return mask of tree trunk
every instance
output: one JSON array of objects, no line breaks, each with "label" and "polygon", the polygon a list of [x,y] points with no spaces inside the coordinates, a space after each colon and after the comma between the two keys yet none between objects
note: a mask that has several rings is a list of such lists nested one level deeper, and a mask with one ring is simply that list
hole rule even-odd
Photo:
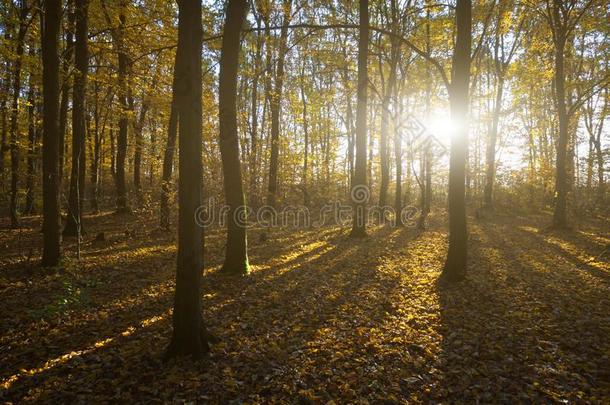
[{"label": "tree trunk", "polygon": [[116,146],[115,133],[112,127],[111,127],[109,132],[110,144],[110,159],[111,157],[110,168],[111,174],[116,188]]},{"label": "tree trunk", "polygon": [[122,0],[120,4],[119,26],[117,30],[116,37],[118,56],[119,101],[121,108],[121,113],[119,121],[119,130],[117,138],[116,171],[116,189],[117,197],[116,201],[117,209],[117,213],[131,213],[128,203],[125,176],[125,167],[127,151],[128,121],[129,110],[128,99],[127,69],[129,63],[124,41],[126,18],[125,14],[127,5],[125,0]]},{"label": "tree trunk", "polygon": [[247,214],[243,190],[238,136],[236,99],[237,93],[237,80],[239,61],[241,29],[248,9],[248,0],[229,0],[227,8],[224,28],[220,61],[219,84],[219,96],[220,148],[223,170],[225,199],[229,209],[227,213],[227,240],[225,260],[221,271],[230,274],[248,274],[249,270],[247,251],[246,216]]},{"label": "tree trunk", "polygon": [[[153,188],[156,175],[156,168],[159,160],[157,155],[156,146],[157,121],[151,118],[149,122],[150,132],[150,148],[149,171],[149,187]],[[152,116],[157,116],[156,111]]]},{"label": "tree trunk", "polygon": [[567,151],[569,132],[569,119],[566,104],[565,76],[564,67],[564,53],[566,41],[566,33],[562,24],[559,24],[559,7],[556,3],[553,7],[554,18],[558,25],[555,31],[556,40],[555,43],[555,90],[557,111],[558,115],[559,131],[556,147],[556,154],[555,203],[553,219],[553,226],[559,228],[563,228],[567,227],[567,163]]},{"label": "tree trunk", "polygon": [[368,0],[359,0],[359,29],[358,52],[358,78],[357,101],[356,128],[356,149],[355,172],[354,179],[351,190],[351,197],[355,212],[353,214],[353,221],[351,233],[351,237],[362,237],[366,236],[366,204],[370,196],[370,191],[367,185],[367,104],[368,76],[367,65],[368,61],[369,21]]},{"label": "tree trunk", "polygon": [[[1,93],[2,97],[0,104],[0,113],[2,118],[1,131],[0,156],[0,181],[2,182],[1,189],[3,193],[6,191],[5,186],[5,163],[6,153],[9,149],[7,134],[8,136],[8,111],[7,106],[8,98],[11,86],[10,78],[11,64],[8,58],[6,58],[4,64],[4,76],[2,80],[3,85]],[[13,27],[8,20],[4,28],[4,39],[6,43],[10,43],[11,36]]]},{"label": "tree trunk", "polygon": [[[30,73],[28,88],[28,144],[27,165],[26,188],[26,203],[24,213],[28,215],[31,215],[35,213],[35,200],[34,196],[35,180],[35,170],[36,166],[35,162],[36,158],[36,145],[37,141],[36,136],[35,109],[35,98],[34,83],[32,73]],[[35,53],[35,47],[30,44],[29,57],[34,59]]]},{"label": "tree trunk", "polygon": [[42,265],[50,267],[58,265],[60,259],[61,225],[60,218],[59,187],[60,183],[59,164],[59,63],[58,49],[59,29],[61,23],[61,0],[47,0],[43,3],[44,13],[42,21],[42,41],[41,45],[43,64],[43,149],[42,153],[43,165],[43,244]]},{"label": "tree trunk", "polygon": [[[398,47],[395,39],[392,39],[389,77],[387,87],[382,102],[381,121],[380,146],[381,179],[379,201],[379,206],[382,210],[387,204],[387,196],[390,177],[390,161],[388,149],[388,136],[390,124],[389,123],[390,111],[389,111],[391,99],[396,82],[396,67],[398,60]],[[385,220],[385,213],[380,219]]]},{"label": "tree trunk", "polygon": [[134,126],[134,138],[135,142],[134,155],[134,162],[133,173],[134,187],[138,199],[141,204],[142,200],[141,172],[142,160],[142,152],[143,132],[146,115],[150,106],[150,97],[145,95],[141,107],[139,116]]},{"label": "tree trunk", "polygon": [[85,104],[88,64],[88,48],[87,44],[88,26],[88,0],[75,0],[75,72],[73,92],[72,131],[72,161],[67,221],[63,232],[63,236],[79,236],[84,233],[82,222],[82,210],[85,192],[85,185],[86,151],[85,147],[86,135]]},{"label": "tree trunk", "polygon": [[[251,94],[251,145],[249,157],[249,199],[250,205],[255,205],[256,201],[258,169],[257,170],[258,156],[258,141],[259,137],[258,130],[258,92],[261,54],[264,37],[260,32],[256,32],[256,49],[254,59],[254,75]],[[261,22],[260,18],[256,18],[257,27],[260,31],[261,26]]]},{"label": "tree trunk", "polygon": [[[431,176],[432,162],[432,155],[431,140],[428,139],[425,143],[422,153],[421,188],[421,194],[420,215],[417,226],[421,230],[425,230],[428,215],[430,211],[432,192]],[[430,120],[432,89],[432,78],[429,64],[426,64],[425,103],[425,108],[426,120]],[[426,23],[425,27],[426,39],[426,51],[429,55],[431,51],[430,42],[430,10],[426,11]]]},{"label": "tree trunk", "polygon": [[284,72],[284,61],[287,50],[287,44],[288,26],[290,22],[291,12],[291,0],[284,0],[284,11],[283,24],[281,30],[274,90],[270,98],[271,124],[271,149],[269,167],[269,178],[267,204],[272,208],[276,208],[278,183],[279,155],[280,108],[283,88]]},{"label": "tree trunk", "polygon": [[102,102],[107,103],[107,109],[100,129],[100,110],[98,95],[98,84],[96,81],[94,85],[95,91],[94,122],[94,127],[93,152],[91,158],[91,171],[90,175],[91,187],[91,207],[94,213],[99,212],[99,206],[100,184],[102,161],[102,141],[105,130],[106,123],[106,119],[112,103],[113,96],[111,87],[108,87],[106,95]]},{"label": "tree trunk", "polygon": [[486,146],[486,177],[484,191],[484,206],[488,209],[493,209],[493,190],[495,178],[495,173],[496,169],[495,165],[496,155],[496,148],[498,132],[499,118],[500,118],[503,95],[504,81],[503,73],[499,73],[496,94],[491,130],[489,136],[488,142]]},{"label": "tree trunk", "polygon": [[15,228],[19,226],[18,196],[19,176],[19,162],[20,158],[18,136],[19,97],[21,89],[21,71],[23,59],[24,47],[24,42],[28,27],[27,22],[29,11],[25,1],[22,0],[19,13],[19,27],[16,46],[16,59],[14,63],[13,76],[13,87],[11,113],[10,134],[11,177],[10,207],[11,227]]},{"label": "tree trunk", "polygon": [[[403,225],[401,217],[402,207],[402,177],[403,163],[402,159],[403,155],[402,148],[402,139],[400,131],[400,122],[402,118],[402,104],[399,102],[394,124],[394,154],[396,170],[395,176],[395,198],[394,202],[395,216],[395,223],[398,227]],[[395,97],[398,101],[398,92],[395,88]]]},{"label": "tree trunk", "polygon": [[[168,134],[163,163],[161,188],[160,209],[160,225],[161,229],[169,230],[170,224],[170,210],[169,206],[173,188],[172,180],[173,162],[175,151],[176,140],[178,129],[178,113],[176,96],[177,92],[177,77],[175,73],[172,85],[172,96],[169,121],[168,126]],[[177,55],[175,65],[178,64]]]},{"label": "tree trunk", "polygon": [[180,152],[179,163],[179,216],[177,269],[173,319],[173,334],[166,352],[166,358],[184,355],[200,360],[209,350],[209,336],[203,324],[200,281],[203,268],[203,231],[194,220],[197,210],[201,206],[202,162],[202,70],[201,63],[202,41],[202,10],[200,0],[179,0],[178,44],[175,69],[176,81],[176,98],[179,121]]},{"label": "tree trunk", "polygon": [[65,142],[69,102],[71,86],[70,70],[71,66],[74,48],[73,35],[75,14],[73,8],[74,0],[67,0],[68,25],[68,29],[66,33],[66,42],[65,49],[63,53],[62,64],[62,75],[61,98],[59,110],[59,179],[60,195],[62,187],[65,168],[65,157],[67,149],[67,145]]},{"label": "tree trunk", "polygon": [[607,116],[609,99],[609,92],[608,88],[605,88],[604,93],[604,103],[601,115],[597,129],[597,133],[593,142],[593,144],[595,151],[595,156],[597,164],[598,183],[597,196],[597,202],[600,207],[604,207],[606,197],[604,173],[604,159],[602,147],[602,136],[605,120]]},{"label": "tree trunk", "polygon": [[309,151],[309,130],[308,126],[307,103],[305,92],[304,73],[305,65],[304,63],[301,71],[300,90],[303,110],[302,112],[304,140],[302,178],[302,182],[301,186],[303,195],[303,205],[308,208],[310,204],[310,199],[308,190],[307,175],[308,177]]},{"label": "tree trunk", "polygon": [[468,124],[467,120],[469,100],[469,87],[471,55],[471,0],[457,0],[456,15],[457,36],[452,63],[452,80],[450,88],[450,101],[451,119],[457,128],[451,141],[449,185],[449,248],[442,274],[443,278],[449,281],[456,281],[465,277],[467,263],[467,229],[465,199],[465,174],[468,145]]}]

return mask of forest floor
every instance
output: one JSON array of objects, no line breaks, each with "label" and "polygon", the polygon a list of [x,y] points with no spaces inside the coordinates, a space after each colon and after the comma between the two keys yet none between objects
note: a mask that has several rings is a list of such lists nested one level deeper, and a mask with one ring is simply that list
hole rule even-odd
[{"label": "forest floor", "polygon": [[[191,401],[221,403],[291,402],[295,403],[514,402],[610,402],[610,218],[585,219],[571,232],[548,231],[549,215],[490,214],[470,221],[470,264],[467,280],[450,287],[437,282],[446,251],[445,217],[436,214],[426,232],[378,226],[363,240],[348,239],[346,228],[330,227],[312,230],[272,229],[265,239],[261,228],[250,231],[251,276],[237,279],[224,278],[217,273],[223,254],[223,232],[210,230],[206,237],[206,268],[203,280],[204,317],[210,331],[222,340],[212,348],[209,358],[199,363],[181,360],[163,364],[160,357],[170,337],[176,250],[174,234],[155,230],[154,214],[124,217],[107,212],[86,218],[81,261],[75,259],[75,239],[66,240],[66,266],[60,270],[39,269],[40,217],[25,218],[21,230],[0,229],[0,402],[118,402]],[[103,230],[107,241],[93,241]]]}]

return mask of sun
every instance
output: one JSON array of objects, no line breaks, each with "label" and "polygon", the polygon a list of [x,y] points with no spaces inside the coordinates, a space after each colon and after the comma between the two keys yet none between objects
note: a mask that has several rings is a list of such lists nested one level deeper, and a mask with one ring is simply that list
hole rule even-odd
[{"label": "sun", "polygon": [[431,115],[428,119],[423,122],[425,126],[428,134],[430,134],[443,143],[449,144],[451,139],[458,130],[458,125],[453,121],[448,113],[437,112]]}]

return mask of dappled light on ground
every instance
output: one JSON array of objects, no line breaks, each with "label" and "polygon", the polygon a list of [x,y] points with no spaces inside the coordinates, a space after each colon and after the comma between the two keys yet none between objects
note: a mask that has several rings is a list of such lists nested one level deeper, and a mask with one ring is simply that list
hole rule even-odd
[{"label": "dappled light on ground", "polygon": [[[1,345],[0,398],[6,401],[116,401],[179,400],[264,402],[291,398],[303,402],[323,403],[339,397],[347,401],[392,402],[467,401],[496,402],[601,400],[609,395],[610,267],[602,253],[610,238],[601,222],[572,233],[551,232],[543,227],[546,219],[496,215],[472,222],[470,268],[467,280],[451,287],[437,282],[446,250],[446,234],[433,217],[429,231],[378,226],[370,230],[370,236],[359,241],[347,238],[348,230],[329,226],[319,229],[253,229],[250,235],[251,276],[232,279],[217,273],[223,253],[222,232],[213,230],[206,239],[206,268],[202,293],[205,324],[220,340],[206,360],[197,364],[184,359],[162,365],[161,356],[170,335],[176,248],[171,236],[156,232],[143,221],[131,218],[129,226],[140,231],[137,239],[124,233],[124,218],[104,219],[107,242],[92,241],[102,225],[94,218],[86,218],[91,232],[84,240],[82,260],[78,263],[69,247],[65,270],[42,270],[15,246],[4,258],[0,281]],[[38,223],[32,220],[23,238],[37,238]],[[3,230],[2,241],[10,239]]]}]

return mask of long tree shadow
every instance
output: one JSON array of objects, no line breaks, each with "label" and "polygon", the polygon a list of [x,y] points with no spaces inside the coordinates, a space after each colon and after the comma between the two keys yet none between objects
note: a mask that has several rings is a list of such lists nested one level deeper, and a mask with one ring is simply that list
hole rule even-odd
[{"label": "long tree shadow", "polygon": [[572,257],[522,230],[513,222],[493,221],[474,226],[472,232],[470,275],[468,280],[456,286],[439,286],[438,291],[441,308],[441,332],[443,336],[441,364],[443,375],[441,386],[437,387],[437,400],[452,400],[488,402],[551,401],[567,400],[577,401],[603,393],[603,382],[608,376],[606,364],[609,346],[606,338],[608,326],[604,310],[609,304],[607,287],[603,284],[584,283],[581,276],[571,265],[580,263]]},{"label": "long tree shadow", "polygon": [[[18,317],[9,316],[2,321],[8,328],[3,331],[2,342],[7,351],[3,356],[0,379],[10,376],[22,368],[28,369],[42,367],[48,359],[93,344],[103,336],[116,334],[128,327],[140,317],[149,317],[168,309],[171,303],[172,282],[167,280],[171,272],[155,273],[151,270],[161,263],[174,263],[173,254],[161,253],[123,262],[125,266],[121,268],[107,267],[96,268],[94,274],[88,273],[85,277],[59,276],[46,286],[48,290],[46,299],[39,298],[35,305],[29,305],[28,312]],[[116,282],[131,286],[128,288],[116,288]],[[69,289],[63,284],[72,279]],[[15,303],[21,302],[18,297],[12,297]]]},{"label": "long tree shadow", "polygon": [[[353,310],[361,306],[361,312],[356,318],[361,326],[371,328],[380,325],[388,312],[392,310],[388,296],[397,283],[377,277],[375,270],[379,262],[374,252],[383,244],[384,239],[374,236],[365,241],[355,243],[334,230],[324,230],[328,234],[321,243],[312,242],[316,233],[309,233],[294,242],[303,248],[298,254],[286,250],[283,258],[254,272],[250,277],[239,280],[224,279],[213,271],[204,277],[204,307],[210,328],[220,336],[223,342],[212,351],[212,360],[224,364],[205,377],[226,387],[228,369],[241,370],[233,379],[252,382],[248,392],[273,395],[262,388],[275,379],[285,379],[297,385],[299,370],[289,364],[304,364],[310,356],[317,357],[317,368],[329,360],[348,365],[355,357],[334,359],[333,338],[353,332]],[[134,388],[146,386],[157,380],[167,384],[168,373],[157,375],[160,344],[166,343],[170,329],[169,320],[174,253],[162,250],[146,255],[122,259],[122,270],[133,274],[120,281],[138,288],[119,289],[113,294],[112,280],[119,270],[114,267],[95,269],[95,272],[108,272],[101,288],[104,292],[94,299],[81,311],[72,312],[74,318],[65,323],[29,325],[38,329],[36,334],[21,338],[12,335],[7,337],[11,344],[11,358],[4,360],[2,378],[5,385],[5,398],[22,398],[33,393],[43,394],[42,398],[71,398],[83,389],[82,380],[90,390],[90,381],[100,375],[107,381],[110,374],[120,379],[131,378]],[[129,364],[116,353],[118,343],[133,340],[128,355],[134,364]],[[139,337],[138,324],[147,325],[149,319],[155,319],[154,334],[147,333]],[[311,385],[315,376],[314,369],[302,375],[301,384]],[[55,387],[58,397],[48,397],[45,388],[53,381],[60,381]],[[134,375],[117,375],[117,369],[134,369]],[[113,384],[105,384],[107,398],[115,394]],[[145,277],[154,268],[166,269],[153,277]],[[239,386],[234,391],[228,390],[223,398],[236,397]],[[142,362],[146,365],[156,372],[142,373]]]},{"label": "long tree shadow", "polygon": [[[395,311],[391,298],[401,286],[398,279],[378,271],[383,248],[404,245],[414,235],[402,230],[381,230],[365,240],[353,241],[340,232],[327,238],[322,245],[299,256],[255,272],[249,278],[237,282],[230,288],[216,288],[218,279],[212,274],[204,284],[208,294],[215,294],[206,304],[206,316],[212,329],[218,331],[222,341],[219,354],[234,373],[234,378],[248,382],[238,390],[228,391],[219,401],[257,395],[268,397],[282,393],[269,388],[286,386],[284,393],[312,389],[320,400],[328,400],[338,395],[338,385],[330,380],[345,377],[358,368],[362,369],[376,360],[377,353],[363,341],[361,346],[353,346],[356,330],[360,330],[364,340],[368,339],[368,331],[382,327],[387,316]],[[353,388],[363,396],[371,387],[361,386]],[[334,376],[328,375],[330,364],[336,372]],[[228,325],[223,320],[227,317],[235,321]],[[391,244],[388,240],[392,233],[397,233]],[[215,376],[221,384],[223,376]],[[328,385],[319,383],[322,377]]]}]

